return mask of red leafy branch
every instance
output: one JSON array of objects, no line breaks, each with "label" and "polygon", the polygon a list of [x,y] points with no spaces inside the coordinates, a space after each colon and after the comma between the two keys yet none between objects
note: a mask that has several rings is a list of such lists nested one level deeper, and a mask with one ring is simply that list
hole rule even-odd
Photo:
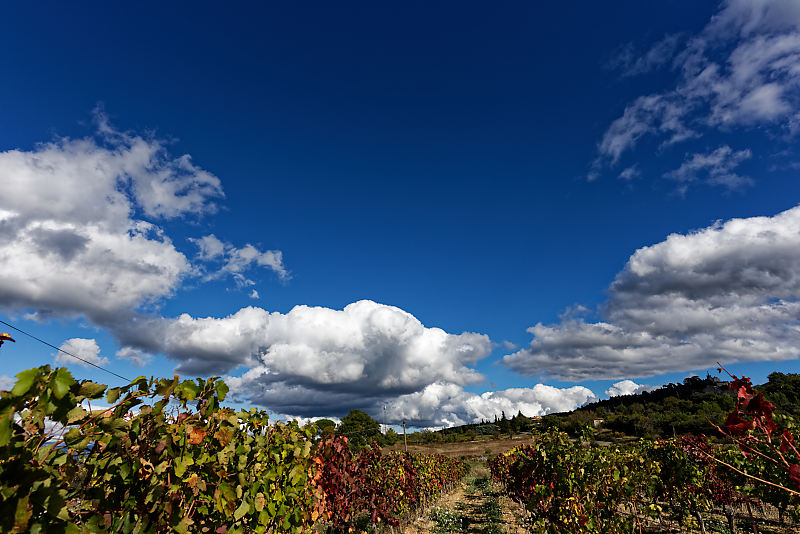
[{"label": "red leafy branch", "polygon": [[[745,376],[739,377],[730,373],[723,366],[718,364],[720,373],[724,371],[731,379],[728,386],[736,395],[736,405],[725,421],[724,428],[714,425],[719,431],[737,444],[745,456],[756,454],[786,469],[792,482],[800,490],[800,458],[794,436],[788,429],[780,429],[772,417],[775,406],[764,398],[763,393],[754,391],[750,378]],[[781,488],[794,494],[799,494],[795,491],[773,483],[759,479],[728,466],[747,477]],[[755,447],[766,444],[770,454],[760,451]],[[778,440],[780,445],[775,445]]]}]

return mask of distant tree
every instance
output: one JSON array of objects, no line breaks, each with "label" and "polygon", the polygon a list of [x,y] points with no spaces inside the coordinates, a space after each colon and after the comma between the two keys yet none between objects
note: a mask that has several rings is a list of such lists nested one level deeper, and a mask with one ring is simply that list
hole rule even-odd
[{"label": "distant tree", "polygon": [[510,422],[507,418],[503,410],[501,413],[501,418],[498,423],[498,427],[501,433],[511,435],[511,426]]},{"label": "distant tree", "polygon": [[486,423],[476,426],[476,432],[481,435],[490,435],[494,433],[496,429],[496,425]]},{"label": "distant tree", "polygon": [[422,439],[423,443],[436,443],[442,441],[442,436],[440,433],[425,429],[422,433]]},{"label": "distant tree", "polygon": [[530,431],[532,426],[532,420],[524,415],[520,412],[512,419],[512,427],[514,431],[519,432],[523,432]]},{"label": "distant tree", "polygon": [[399,441],[401,437],[394,429],[390,428],[385,432],[384,439],[386,445],[393,445]]},{"label": "distant tree", "polygon": [[418,431],[410,433],[407,434],[407,440],[409,444],[421,444],[422,442],[422,433]]},{"label": "distant tree", "polygon": [[558,430],[563,430],[566,426],[566,418],[564,415],[563,417],[556,414],[550,414],[544,416],[541,421],[541,425],[542,429],[547,430],[555,429]]},{"label": "distant tree", "polygon": [[790,373],[774,372],[768,375],[769,381],[765,384],[756,388],[759,391],[763,391],[768,396],[770,400],[776,407],[776,411],[782,412],[788,415],[796,416],[800,415],[800,374]]},{"label": "distant tree", "polygon": [[383,437],[380,431],[380,424],[366,413],[360,410],[351,410],[342,420],[336,430],[337,433],[344,435],[348,438],[351,449],[360,449],[371,444],[373,440],[383,445]]},{"label": "distant tree", "polygon": [[336,423],[329,419],[319,419],[314,422],[316,427],[318,437],[324,438],[334,433],[336,425]]}]

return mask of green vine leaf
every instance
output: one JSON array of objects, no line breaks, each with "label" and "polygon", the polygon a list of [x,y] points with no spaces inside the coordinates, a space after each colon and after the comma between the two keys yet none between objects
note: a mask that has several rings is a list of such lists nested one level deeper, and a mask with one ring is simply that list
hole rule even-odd
[{"label": "green vine leaf", "polygon": [[29,369],[16,374],[17,381],[11,391],[11,395],[17,397],[23,396],[29,391],[39,374],[39,369]]}]

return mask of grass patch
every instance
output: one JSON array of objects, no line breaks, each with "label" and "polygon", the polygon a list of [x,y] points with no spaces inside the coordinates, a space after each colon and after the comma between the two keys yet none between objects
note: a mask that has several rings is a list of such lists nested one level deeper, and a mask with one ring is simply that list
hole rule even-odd
[{"label": "grass patch", "polygon": [[444,508],[433,508],[429,514],[429,519],[435,523],[433,529],[434,532],[443,534],[445,533],[462,532],[462,515],[456,512],[456,511]]},{"label": "grass patch", "polygon": [[488,497],[481,505],[479,509],[480,512],[485,518],[488,523],[498,523],[501,519],[501,510],[497,497]]}]

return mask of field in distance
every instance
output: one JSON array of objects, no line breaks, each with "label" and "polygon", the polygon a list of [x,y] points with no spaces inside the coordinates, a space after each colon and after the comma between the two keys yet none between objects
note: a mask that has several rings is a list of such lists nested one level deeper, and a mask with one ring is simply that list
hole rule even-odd
[{"label": "field in distance", "polygon": [[[531,434],[519,434],[510,439],[506,437],[502,439],[482,439],[471,441],[447,443],[408,444],[409,451],[443,455],[451,457],[469,457],[492,456],[509,450],[531,440]],[[402,440],[391,446],[384,447],[384,451],[402,451],[404,447]]]}]

